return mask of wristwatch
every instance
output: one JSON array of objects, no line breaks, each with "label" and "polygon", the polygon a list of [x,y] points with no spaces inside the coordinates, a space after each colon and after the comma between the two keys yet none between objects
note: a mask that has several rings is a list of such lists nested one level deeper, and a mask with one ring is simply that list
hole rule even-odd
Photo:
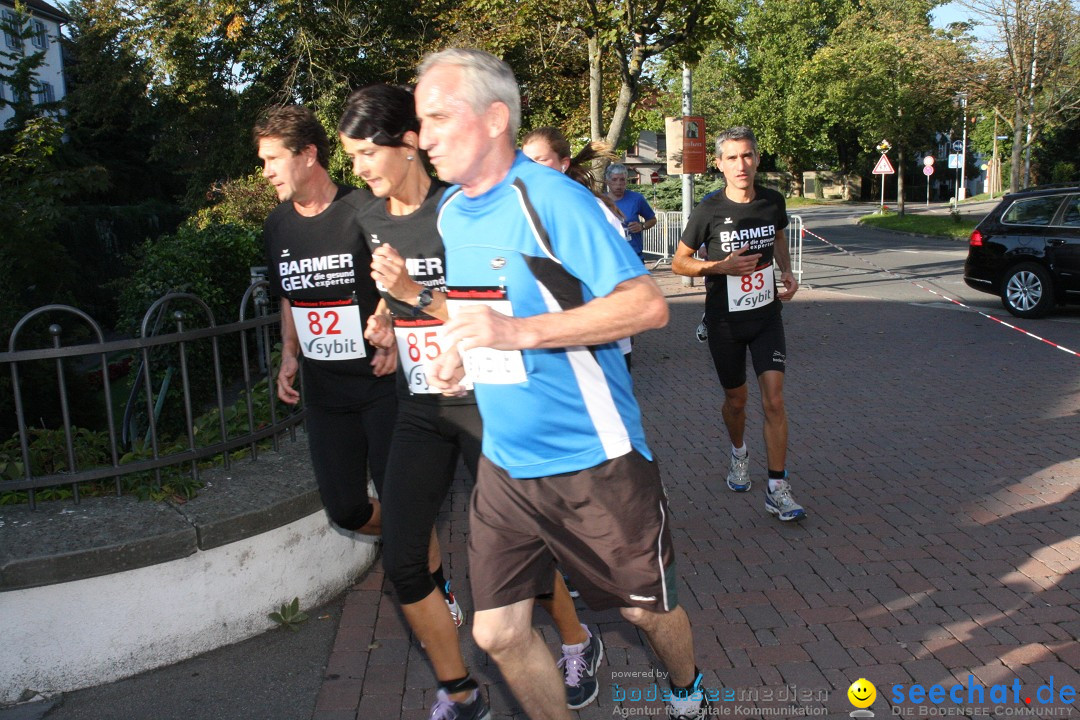
[{"label": "wristwatch", "polygon": [[414,315],[418,315],[431,305],[433,298],[432,292],[430,288],[424,287],[420,292],[417,297],[416,305],[413,310]]}]

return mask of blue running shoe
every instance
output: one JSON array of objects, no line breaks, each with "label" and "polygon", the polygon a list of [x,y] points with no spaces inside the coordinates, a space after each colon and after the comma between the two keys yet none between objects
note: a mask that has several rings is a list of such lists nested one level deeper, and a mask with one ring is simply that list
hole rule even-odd
[{"label": "blue running shoe", "polygon": [[749,475],[749,457],[748,453],[741,458],[732,453],[730,456],[730,468],[727,476],[726,483],[729,489],[735,492],[745,492],[749,490],[751,486],[751,481]]},{"label": "blue running shoe", "polygon": [[556,665],[563,670],[567,699],[567,705],[569,709],[577,710],[590,704],[598,696],[598,684],[596,673],[604,654],[604,649],[602,641],[598,634],[594,635],[584,623],[582,626],[589,637],[588,644],[562,645],[562,656]]},{"label": "blue running shoe", "polygon": [[769,491],[767,486],[765,496],[765,505],[768,512],[777,516],[780,520],[785,522],[803,519],[806,515],[805,509],[792,498],[790,486],[786,480],[778,480],[775,491]]}]

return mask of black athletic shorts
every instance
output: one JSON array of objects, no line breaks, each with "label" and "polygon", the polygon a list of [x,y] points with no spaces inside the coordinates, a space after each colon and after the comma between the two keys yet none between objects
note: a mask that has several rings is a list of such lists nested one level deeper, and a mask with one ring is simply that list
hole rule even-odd
[{"label": "black athletic shorts", "polygon": [[756,376],[771,370],[784,372],[786,363],[786,345],[782,317],[779,312],[770,317],[757,320],[732,320],[727,317],[715,321],[706,314],[705,322],[708,332],[708,344],[721,385],[726,389],[738,388],[746,383],[746,352],[749,348]]}]

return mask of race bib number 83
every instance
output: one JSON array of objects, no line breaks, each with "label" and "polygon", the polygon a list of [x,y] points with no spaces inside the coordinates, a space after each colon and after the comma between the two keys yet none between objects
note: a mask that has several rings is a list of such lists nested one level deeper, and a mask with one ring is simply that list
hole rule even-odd
[{"label": "race bib number 83", "polygon": [[293,300],[291,304],[291,312],[303,355],[312,359],[331,361],[356,359],[367,357],[363,338],[363,323],[358,305],[353,300],[329,301],[305,301]]},{"label": "race bib number 83", "polygon": [[771,303],[775,298],[775,283],[773,266],[769,265],[763,268],[758,268],[749,274],[740,276],[727,275],[728,310],[733,312],[750,310]]}]

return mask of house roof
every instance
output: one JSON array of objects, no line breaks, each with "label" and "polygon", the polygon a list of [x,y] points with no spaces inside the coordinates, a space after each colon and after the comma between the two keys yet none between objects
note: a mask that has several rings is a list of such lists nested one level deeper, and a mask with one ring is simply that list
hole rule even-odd
[{"label": "house roof", "polygon": [[[44,16],[62,23],[69,22],[71,18],[68,14],[54,6],[42,0],[24,0],[25,3],[32,15]],[[13,8],[14,4],[13,0],[0,0],[0,5],[8,6]]]}]

